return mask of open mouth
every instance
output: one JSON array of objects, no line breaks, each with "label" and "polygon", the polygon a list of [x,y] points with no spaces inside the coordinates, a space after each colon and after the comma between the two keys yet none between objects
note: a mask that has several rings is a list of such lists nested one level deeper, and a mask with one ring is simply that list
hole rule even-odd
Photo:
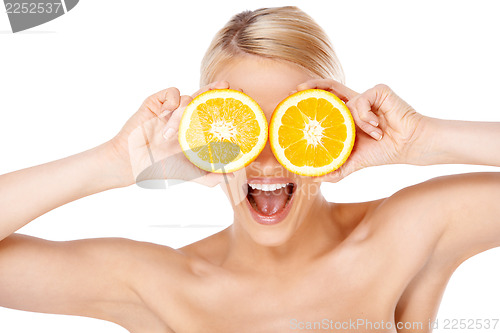
[{"label": "open mouth", "polygon": [[265,183],[254,181],[249,181],[247,184],[247,199],[248,203],[251,208],[251,213],[258,222],[264,224],[273,224],[282,220],[288,212],[290,204],[293,199],[293,195],[297,187],[296,183],[290,182]]}]

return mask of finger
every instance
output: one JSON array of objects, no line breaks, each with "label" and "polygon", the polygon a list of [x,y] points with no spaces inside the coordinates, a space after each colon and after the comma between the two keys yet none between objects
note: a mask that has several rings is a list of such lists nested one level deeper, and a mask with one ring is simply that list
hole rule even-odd
[{"label": "finger", "polygon": [[391,88],[386,85],[382,84],[377,84],[377,85],[369,89],[360,95],[359,97],[367,100],[371,107],[371,110],[379,111],[383,112],[384,111],[382,107],[383,104],[387,99],[390,95],[394,94]]},{"label": "finger", "polygon": [[368,91],[345,103],[350,111],[353,117],[355,122],[358,127],[377,141],[382,139],[383,134],[382,130],[378,127],[379,123],[379,120],[377,116],[372,110],[372,105],[369,96],[365,95]]},{"label": "finger", "polygon": [[359,94],[353,90],[352,90],[341,83],[335,80],[331,79],[314,79],[305,82],[297,86],[298,91],[309,89],[320,89],[332,92],[345,102],[346,102],[353,98]]},{"label": "finger", "polygon": [[178,108],[180,101],[180,93],[178,89],[174,87],[173,87],[166,89],[166,93],[165,95],[166,97],[164,102],[160,110],[160,117],[164,117],[171,113],[173,111]]},{"label": "finger", "polygon": [[168,88],[163,90],[162,90],[152,95],[145,99],[143,103],[143,107],[144,107],[157,117],[160,117],[162,106],[165,101],[166,101],[167,97],[167,91],[172,88]]},{"label": "finger", "polygon": [[191,102],[192,98],[191,96],[184,95],[180,97],[180,104],[178,108],[173,112],[168,121],[163,131],[163,137],[167,140],[175,136],[179,128],[180,121],[183,113],[187,105]]},{"label": "finger", "polygon": [[224,80],[222,81],[217,81],[203,87],[193,94],[192,97],[194,98],[199,95],[209,90],[218,89],[229,89],[229,82]]}]

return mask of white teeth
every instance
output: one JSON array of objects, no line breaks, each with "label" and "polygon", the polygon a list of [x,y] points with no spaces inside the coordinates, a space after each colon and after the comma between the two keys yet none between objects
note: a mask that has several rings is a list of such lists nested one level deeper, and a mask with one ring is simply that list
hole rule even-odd
[{"label": "white teeth", "polygon": [[288,185],[285,183],[283,184],[248,184],[252,189],[256,189],[264,191],[272,191],[286,187]]}]

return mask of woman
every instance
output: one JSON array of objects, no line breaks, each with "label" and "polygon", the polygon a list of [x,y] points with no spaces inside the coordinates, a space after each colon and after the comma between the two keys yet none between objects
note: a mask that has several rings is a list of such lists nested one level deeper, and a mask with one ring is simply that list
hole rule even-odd
[{"label": "woman", "polygon": [[[250,166],[233,174],[227,182],[222,175],[204,173],[192,165],[180,154],[176,133],[183,108],[193,97],[181,96],[177,88],[170,88],[149,97],[113,139],[91,150],[54,162],[4,175],[0,177],[1,201],[0,284],[0,306],[23,310],[86,316],[115,322],[132,332],[282,332],[304,329],[349,331],[430,332],[428,321],[434,319],[446,282],[461,262],[477,253],[500,245],[500,225],[497,221],[500,177],[498,173],[467,174],[440,178],[407,188],[387,198],[364,203],[340,204],[326,202],[318,189],[321,181],[336,182],[355,171],[370,166],[395,163],[422,165],[445,163],[463,163],[499,166],[500,124],[446,121],[421,116],[387,86],[379,85],[360,94],[342,85],[342,70],[325,34],[307,15],[292,6],[244,13],[235,16],[216,36],[202,63],[201,89],[194,95],[213,88],[229,88],[241,90],[255,99],[269,119],[276,105],[294,91],[315,88],[332,91],[346,102],[359,129],[355,149],[346,164],[333,173],[320,178],[302,177],[289,173],[277,162],[268,146]],[[211,186],[221,183],[233,206],[234,222],[232,226],[208,238],[177,250],[163,246],[124,239],[92,239],[57,243],[12,233],[49,210],[85,196],[159,177],[192,180]],[[277,191],[276,196],[285,199],[273,202],[252,184],[292,184],[292,194]]]}]

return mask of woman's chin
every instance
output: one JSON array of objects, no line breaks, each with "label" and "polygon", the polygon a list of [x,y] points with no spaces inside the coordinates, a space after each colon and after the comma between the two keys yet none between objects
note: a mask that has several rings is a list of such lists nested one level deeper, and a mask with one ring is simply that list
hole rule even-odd
[{"label": "woman's chin", "polygon": [[246,230],[250,238],[257,244],[264,247],[276,247],[281,246],[287,243],[293,237],[294,229],[296,229],[285,223],[278,228],[269,229],[255,228],[250,228]]},{"label": "woman's chin", "polygon": [[268,217],[260,213],[252,212],[247,206],[241,217],[237,222],[253,241],[254,242],[262,246],[269,247],[277,247],[286,244],[294,235],[300,222],[300,218],[296,215],[292,205],[286,207],[288,211],[281,211]]},{"label": "woman's chin", "polygon": [[262,246],[275,247],[283,245],[290,241],[294,236],[301,223],[303,223],[312,207],[312,197],[316,198],[305,190],[304,184],[300,183],[293,179],[279,178],[263,178],[259,179],[250,179],[241,186],[245,196],[235,208],[235,223],[237,228],[243,231],[256,243]]}]

